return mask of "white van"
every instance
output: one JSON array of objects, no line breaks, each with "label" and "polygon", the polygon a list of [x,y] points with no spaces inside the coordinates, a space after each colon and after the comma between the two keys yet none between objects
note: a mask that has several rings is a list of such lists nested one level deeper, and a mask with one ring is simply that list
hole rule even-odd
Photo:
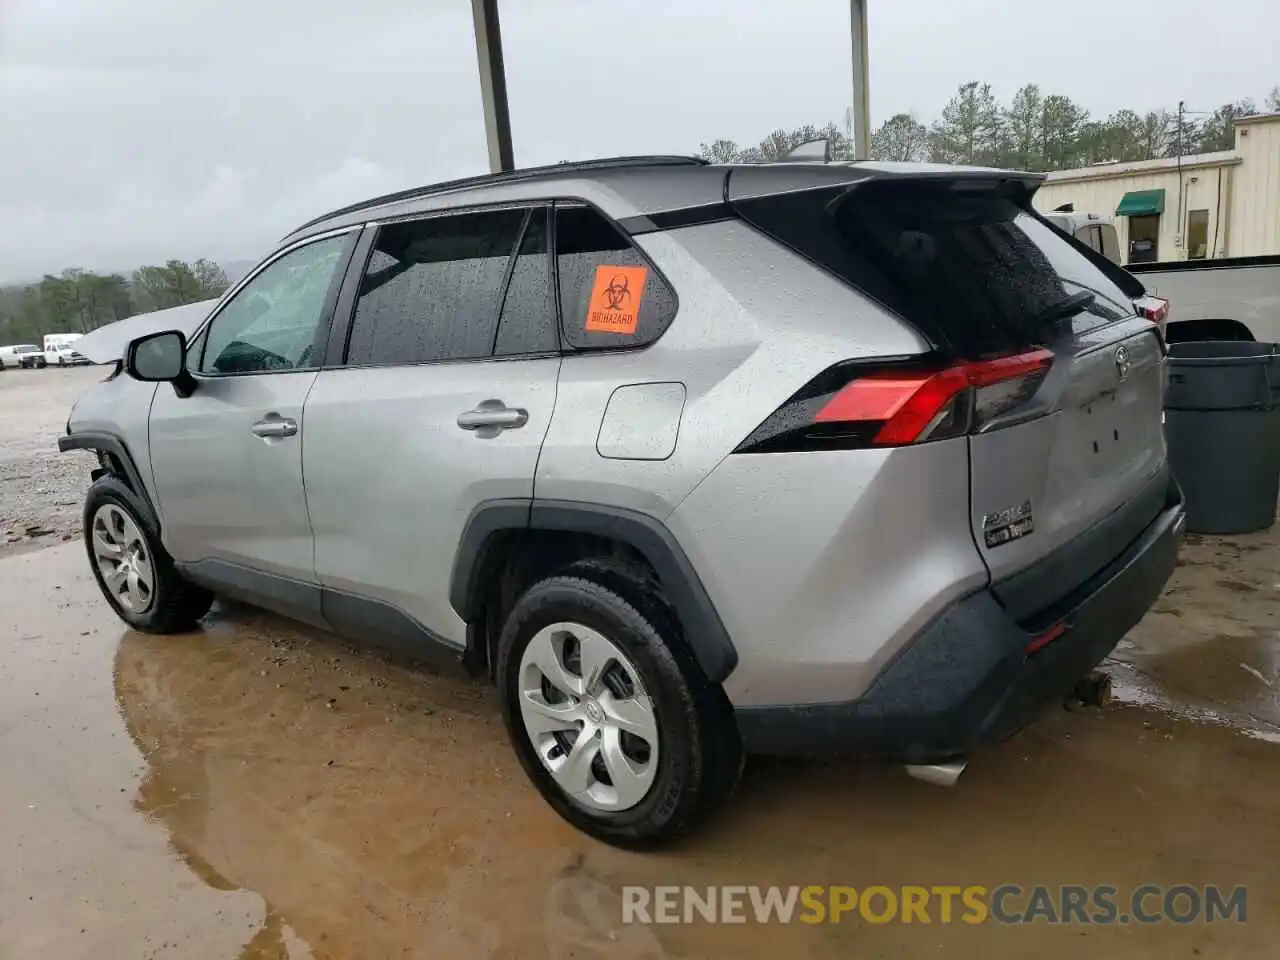
[{"label": "white van", "polygon": [[1050,212],[1043,214],[1044,218],[1064,232],[1070,234],[1117,265],[1123,265],[1118,236],[1113,219],[1093,213],[1076,213],[1069,203]]}]

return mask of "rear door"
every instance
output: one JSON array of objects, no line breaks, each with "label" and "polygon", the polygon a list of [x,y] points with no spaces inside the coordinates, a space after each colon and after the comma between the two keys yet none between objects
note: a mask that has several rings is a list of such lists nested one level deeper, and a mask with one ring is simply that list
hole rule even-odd
[{"label": "rear door", "polygon": [[381,625],[384,640],[394,643],[420,628],[461,649],[466,627],[450,605],[448,592],[456,549],[469,514],[483,500],[532,497],[537,459],[554,410],[560,361],[549,248],[548,209],[519,207],[441,215],[382,225],[354,291],[345,363],[322,371],[306,403],[307,442],[302,453],[308,505],[315,534],[315,568],[324,590],[325,617],[339,629],[356,630]]}]

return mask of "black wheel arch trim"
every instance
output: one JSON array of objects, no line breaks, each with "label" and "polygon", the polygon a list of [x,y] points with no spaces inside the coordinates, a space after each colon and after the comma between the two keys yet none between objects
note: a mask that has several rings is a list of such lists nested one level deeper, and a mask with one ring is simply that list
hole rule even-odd
[{"label": "black wheel arch trim", "polygon": [[85,431],[72,433],[59,437],[57,443],[60,452],[76,449],[94,450],[112,455],[125,473],[124,479],[133,491],[146,505],[158,522],[159,516],[149,491],[142,479],[136,463],[123,439],[112,433],[97,431]]},{"label": "black wheel arch trim", "polygon": [[737,652],[695,568],[665,524],[648,515],[623,508],[573,501],[507,499],[482,502],[473,510],[464,527],[455,557],[450,590],[450,603],[463,620],[472,624],[483,616],[485,576],[489,555],[502,533],[515,530],[539,530],[589,534],[624,542],[643,556],[654,569],[682,625],[685,637],[705,674],[714,683],[723,682],[738,664]]}]

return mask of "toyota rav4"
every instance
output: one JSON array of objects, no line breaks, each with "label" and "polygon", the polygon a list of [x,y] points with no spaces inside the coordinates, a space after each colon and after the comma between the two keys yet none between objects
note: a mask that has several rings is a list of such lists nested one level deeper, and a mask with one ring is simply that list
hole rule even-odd
[{"label": "toyota rav4", "polygon": [[459,665],[496,683],[509,738],[527,775],[561,817],[607,842],[638,847],[670,838],[719,804],[737,781],[745,752],[883,757],[948,780],[980,744],[1013,734],[1095,668],[1156,599],[1174,567],[1182,526],[1181,496],[1166,463],[1161,406],[1164,347],[1136,279],[1032,211],[1039,175],[915,164],[785,163],[747,166],[658,157],[567,164],[458,181],[373,199],[304,224],[221,299],[112,348],[108,329],[76,347],[120,358],[114,373],[78,400],[59,445],[99,454],[83,517],[88,560],[107,601],[129,626],[162,634],[191,630],[218,594],[243,599],[316,626]]}]

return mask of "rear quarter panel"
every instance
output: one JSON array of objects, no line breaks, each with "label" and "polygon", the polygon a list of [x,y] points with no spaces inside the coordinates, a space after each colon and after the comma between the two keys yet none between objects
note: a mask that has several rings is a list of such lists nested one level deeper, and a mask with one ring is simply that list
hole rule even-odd
[{"label": "rear quarter panel", "polygon": [[[767,416],[813,376],[834,363],[856,357],[914,354],[926,348],[919,336],[856,293],[741,222],[727,221],[636,237],[637,245],[652,259],[676,291],[679,304],[675,322],[655,344],[643,349],[566,356],[561,369],[556,409],[539,462],[535,496],[631,508],[663,520]],[[683,383],[686,392],[674,452],[662,461],[603,458],[596,447],[603,417],[613,391],[624,384]],[[566,325],[583,319],[564,317]]]}]

